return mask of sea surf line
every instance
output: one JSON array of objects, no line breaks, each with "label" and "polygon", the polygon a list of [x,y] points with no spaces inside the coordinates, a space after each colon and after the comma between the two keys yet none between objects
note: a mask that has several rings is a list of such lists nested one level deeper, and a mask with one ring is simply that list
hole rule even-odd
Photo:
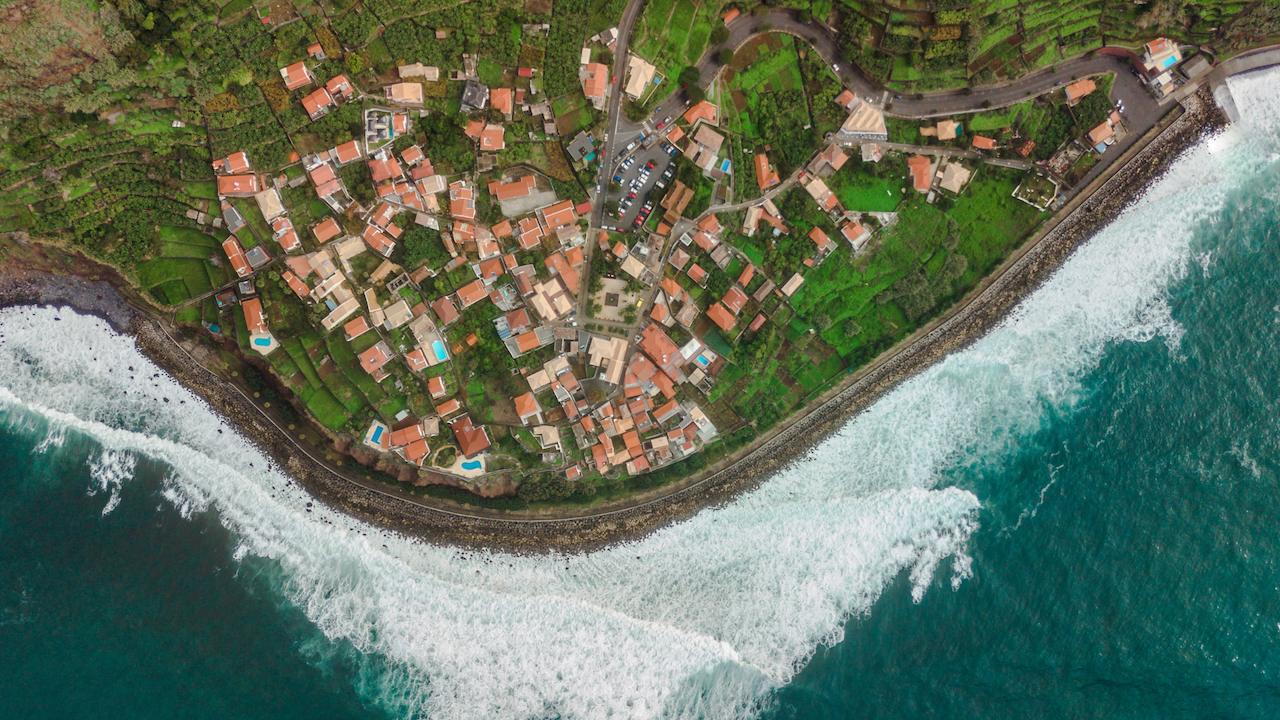
[{"label": "sea surf line", "polygon": [[318,506],[200,401],[162,373],[104,323],[66,310],[19,308],[0,311],[0,401],[11,421],[46,420],[51,445],[68,432],[87,434],[103,447],[99,485],[130,503],[128,480],[115,480],[131,455],[160,460],[173,469],[163,495],[187,514],[213,510],[239,541],[232,557],[264,557],[278,568],[278,591],[324,633],[378,659],[385,680],[367,688],[371,701],[392,706],[405,716],[452,718],[750,716],[821,646],[840,641],[846,619],[868,610],[892,579],[907,571],[915,599],[960,583],[973,571],[964,546],[981,524],[981,500],[972,490],[939,486],[952,466],[995,461],[1038,427],[1045,411],[1066,412],[1082,401],[1080,381],[1112,343],[1162,341],[1176,351],[1182,331],[1171,319],[1164,291],[1190,268],[1195,227],[1209,220],[1231,190],[1260,173],[1275,153],[1277,102],[1265,97],[1268,80],[1249,76],[1231,81],[1245,121],[1190,152],[1139,203],[1087,245],[990,335],[891,392],[813,452],[748,495],[634,542],[579,556],[530,557],[452,550],[396,537]]}]

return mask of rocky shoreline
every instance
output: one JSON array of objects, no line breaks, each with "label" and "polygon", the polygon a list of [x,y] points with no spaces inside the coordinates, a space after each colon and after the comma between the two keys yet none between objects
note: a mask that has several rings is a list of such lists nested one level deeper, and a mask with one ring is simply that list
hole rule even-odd
[{"label": "rocky shoreline", "polygon": [[1029,240],[1025,251],[970,300],[944,316],[935,327],[737,461],[691,485],[645,503],[589,516],[558,519],[505,518],[492,511],[456,511],[425,505],[422,499],[388,486],[358,482],[336,474],[310,456],[267,419],[239,390],[207,370],[177,345],[157,319],[133,309],[108,280],[8,269],[0,278],[0,305],[66,305],[105,319],[119,331],[134,334],[140,349],[181,383],[204,398],[269,455],[310,494],[334,508],[396,532],[437,543],[522,552],[577,552],[636,538],[741,494],[801,457],[888,391],[945,356],[982,337],[1053,273],[1074,250],[1113,220],[1155,180],[1182,151],[1225,123],[1221,114],[1203,90],[1184,113],[1038,240]]}]

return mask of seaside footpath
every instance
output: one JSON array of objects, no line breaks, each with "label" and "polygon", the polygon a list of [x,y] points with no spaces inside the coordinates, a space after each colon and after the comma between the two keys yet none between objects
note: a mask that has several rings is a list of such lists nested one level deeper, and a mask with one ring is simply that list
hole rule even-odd
[{"label": "seaside footpath", "polygon": [[213,407],[272,458],[299,485],[318,500],[338,510],[393,531],[435,543],[521,552],[577,552],[634,539],[747,491],[805,454],[885,393],[941,359],[983,336],[1063,264],[1073,251],[1110,222],[1155,181],[1182,152],[1226,123],[1207,88],[1201,90],[1161,123],[1110,176],[1101,177],[1037,232],[992,276],[948,312],[890,350],[830,392],[805,413],[791,418],[756,445],[685,481],[607,509],[588,509],[592,514],[572,517],[524,516],[462,506],[410,494],[390,486],[336,474],[310,456],[236,388],[207,370],[174,341],[162,321],[129,307],[109,276],[86,277],[83,268],[66,269],[67,274],[52,274],[19,267],[7,260],[0,267],[0,306],[39,305],[67,306],[106,319],[118,332],[133,334],[141,351]]}]

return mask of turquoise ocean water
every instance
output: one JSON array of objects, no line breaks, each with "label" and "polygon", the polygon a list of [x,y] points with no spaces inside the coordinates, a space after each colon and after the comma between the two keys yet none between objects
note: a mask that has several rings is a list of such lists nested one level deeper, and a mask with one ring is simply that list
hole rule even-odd
[{"label": "turquoise ocean water", "polygon": [[1134,208],[1089,243],[995,332],[895,390],[800,462],[746,497],[630,544],[585,556],[538,558],[433,547],[379,532],[314,505],[258,452],[98,320],[55,309],[0,310],[0,705],[10,717],[229,718],[644,718],[648,717],[891,718],[1134,718],[1273,717],[1280,713],[1280,473],[1280,108],[1274,71],[1231,81],[1244,121],[1191,151]]}]

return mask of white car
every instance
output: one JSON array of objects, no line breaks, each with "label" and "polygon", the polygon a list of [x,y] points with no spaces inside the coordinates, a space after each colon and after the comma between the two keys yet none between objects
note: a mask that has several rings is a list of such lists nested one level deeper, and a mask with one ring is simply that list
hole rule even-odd
[{"label": "white car", "polygon": [[839,68],[838,64],[833,63],[832,67],[833,71],[838,72],[839,72]]}]

